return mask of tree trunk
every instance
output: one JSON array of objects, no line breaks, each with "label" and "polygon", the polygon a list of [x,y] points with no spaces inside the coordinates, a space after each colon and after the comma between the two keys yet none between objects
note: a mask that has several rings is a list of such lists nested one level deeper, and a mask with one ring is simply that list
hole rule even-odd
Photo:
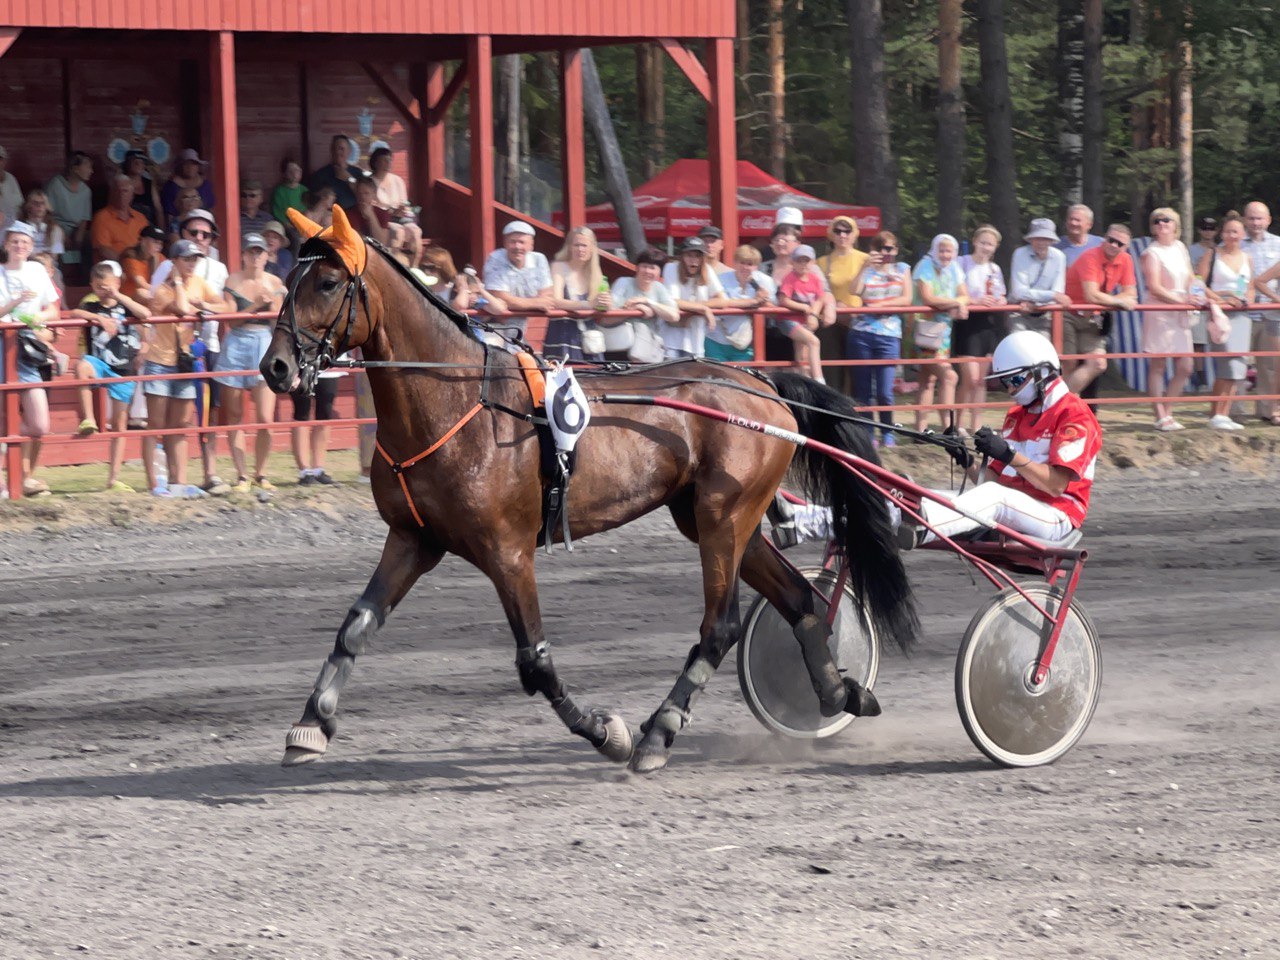
[{"label": "tree trunk", "polygon": [[943,232],[959,236],[963,227],[964,187],[965,125],[960,54],[961,0],[939,0],[938,99],[937,113],[938,135],[937,153],[938,159],[937,196],[938,202],[938,227]]},{"label": "tree trunk", "polygon": [[1058,148],[1063,197],[1068,204],[1081,203],[1083,194],[1084,58],[1084,14],[1080,0],[1059,0],[1058,13],[1057,48],[1058,128]]},{"label": "tree trunk", "polygon": [[[1148,192],[1145,178],[1140,174],[1135,176],[1130,186],[1130,208],[1131,228],[1136,236],[1147,235]],[[1134,154],[1142,154],[1151,147],[1150,108],[1136,101],[1131,107],[1131,137]],[[1130,45],[1140,49],[1145,46],[1147,34],[1147,19],[1144,0],[1132,0],[1130,11]]]},{"label": "tree trunk", "polygon": [[886,91],[882,0],[847,0],[847,16],[849,25],[851,76],[851,101],[854,142],[853,161],[859,202],[879,206],[884,230],[900,230],[901,217],[896,160],[891,148],[891,136]]},{"label": "tree trunk", "polygon": [[523,64],[521,55],[508,55],[499,58],[499,86],[495,113],[501,126],[500,141],[503,161],[500,167],[495,193],[501,202],[519,208],[521,91]]},{"label": "tree trunk", "polygon": [[1101,0],[1083,0],[1083,125],[1082,174],[1083,202],[1091,208],[1100,220],[1106,220],[1103,160],[1106,136],[1106,123],[1103,104],[1102,51],[1103,13]]},{"label": "tree trunk", "polygon": [[614,208],[628,254],[633,260],[647,243],[637,212],[625,164],[603,93],[599,75],[590,49],[583,49],[582,54],[584,113],[600,152],[605,181],[605,190]]},{"label": "tree trunk", "polygon": [[[735,83],[737,99],[740,104],[750,99],[750,88],[746,79],[750,71],[751,47],[751,19],[750,0],[736,0],[736,70]],[[737,126],[738,157],[748,158],[752,155],[751,148],[752,139],[750,130],[751,124],[739,122]],[[739,116],[743,116],[740,109]]]},{"label": "tree trunk", "polygon": [[783,21],[784,0],[769,0],[769,11],[768,54],[770,69],[769,169],[773,176],[781,180],[786,179],[786,134],[785,89],[786,72]]},{"label": "tree trunk", "polygon": [[1007,272],[1016,240],[1022,234],[1016,190],[1016,173],[1012,128],[1012,108],[1009,89],[1003,6],[1003,0],[977,0],[975,7],[980,58],[980,82],[986,155],[986,170],[990,196],[992,222],[1005,238],[996,255],[997,260]]},{"label": "tree trunk", "polygon": [[1172,81],[1173,95],[1171,99],[1172,113],[1171,125],[1177,161],[1175,176],[1176,193],[1182,214],[1182,228],[1184,241],[1191,243],[1195,235],[1193,231],[1194,221],[1193,163],[1192,156],[1193,141],[1192,76],[1192,50],[1190,41],[1183,31],[1175,45]]}]

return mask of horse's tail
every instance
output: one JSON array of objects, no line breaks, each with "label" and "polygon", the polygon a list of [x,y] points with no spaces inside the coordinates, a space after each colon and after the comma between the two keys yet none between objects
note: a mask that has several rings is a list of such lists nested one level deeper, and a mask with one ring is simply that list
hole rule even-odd
[{"label": "horse's tail", "polygon": [[[894,640],[907,653],[916,639],[920,626],[906,573],[897,546],[885,496],[850,473],[840,462],[807,447],[800,447],[795,460],[806,500],[830,505],[835,541],[843,547],[850,564],[850,583],[880,638]],[[879,460],[867,429],[805,407],[791,407],[801,434],[878,464]],[[836,413],[856,415],[858,410],[848,397],[806,376],[778,371],[769,376],[781,398]]]}]

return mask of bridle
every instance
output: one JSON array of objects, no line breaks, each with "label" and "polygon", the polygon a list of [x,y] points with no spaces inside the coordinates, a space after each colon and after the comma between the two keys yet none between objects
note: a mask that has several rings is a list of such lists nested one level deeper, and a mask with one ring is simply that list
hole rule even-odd
[{"label": "bridle", "polygon": [[[372,317],[369,310],[368,293],[362,274],[351,275],[338,308],[322,335],[318,336],[298,325],[296,315],[296,295],[300,285],[317,263],[332,258],[322,252],[300,257],[289,279],[288,291],[281,309],[281,318],[290,334],[295,358],[299,368],[299,388],[308,396],[313,396],[319,374],[332,365],[335,358],[347,352],[357,317],[358,305],[362,305],[368,322],[372,325]],[[340,338],[335,340],[335,333],[345,317]]]}]

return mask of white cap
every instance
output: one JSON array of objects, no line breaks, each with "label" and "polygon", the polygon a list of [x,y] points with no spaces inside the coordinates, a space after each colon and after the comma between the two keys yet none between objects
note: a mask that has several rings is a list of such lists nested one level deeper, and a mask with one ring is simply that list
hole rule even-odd
[{"label": "white cap", "polygon": [[795,207],[785,206],[778,209],[775,220],[775,226],[787,224],[799,227],[803,227],[804,223],[803,215],[800,209]]},{"label": "white cap", "polygon": [[515,220],[506,224],[502,232],[503,237],[514,234],[523,234],[531,236],[536,236],[536,232],[530,224],[524,221],[519,220]]},{"label": "white cap", "polygon": [[1055,241],[1059,239],[1055,226],[1052,220],[1047,218],[1038,218],[1031,221],[1028,232],[1023,238],[1028,241],[1039,238],[1054,240]]},{"label": "white cap", "polygon": [[201,159],[197,150],[193,148],[185,148],[179,154],[178,159],[178,163],[189,161],[194,161],[203,166],[208,166],[207,161]]},{"label": "white cap", "polygon": [[35,230],[31,225],[25,222],[15,220],[7,224],[4,229],[4,235],[16,233],[25,236],[35,241]]}]

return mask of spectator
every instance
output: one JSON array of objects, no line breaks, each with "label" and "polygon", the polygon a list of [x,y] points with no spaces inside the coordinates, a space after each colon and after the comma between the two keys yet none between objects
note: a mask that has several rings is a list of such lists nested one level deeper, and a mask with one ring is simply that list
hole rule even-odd
[{"label": "spectator", "polygon": [[764,261],[761,268],[777,286],[791,269],[791,254],[801,243],[801,228],[795,224],[785,223],[776,223],[769,237],[769,246],[773,256]]},{"label": "spectator", "polygon": [[[170,258],[161,267],[165,274],[161,279],[158,270],[153,287],[152,311],[159,316],[176,316],[186,318],[183,322],[155,324],[150,327],[143,374],[150,376],[178,374],[180,354],[190,354],[196,336],[194,317],[202,311],[222,311],[222,297],[198,273],[198,264],[206,259],[195,241],[184,239],[174,243],[170,250]],[[196,498],[208,495],[199,487],[187,484],[187,439],[184,431],[188,427],[197,390],[196,380],[160,380],[144,381],[150,428],[172,431],[163,436],[169,484],[164,486],[154,482],[151,472],[157,439],[153,436],[143,437],[143,459],[154,496]]]},{"label": "spectator", "polygon": [[[871,254],[853,284],[852,290],[867,307],[907,307],[914,302],[911,271],[906,264],[897,262],[899,243],[895,234],[882,230],[871,239]],[[901,357],[902,321],[899,314],[855,314],[848,338],[847,353],[851,359],[893,361]],[[853,368],[854,396],[859,405],[891,407],[894,401],[895,363],[886,363],[879,366],[858,366]],[[892,425],[894,421],[892,410],[881,410],[878,418],[883,425]],[[895,441],[892,433],[885,430],[884,445],[893,446]]]},{"label": "spectator", "polygon": [[317,196],[322,188],[327,187],[333,190],[336,203],[346,210],[356,205],[355,185],[365,172],[358,167],[353,165],[349,161],[351,142],[345,134],[337,134],[331,139],[330,150],[330,162],[312,173],[306,180],[313,196]]},{"label": "spectator", "polygon": [[[862,305],[861,298],[851,290],[868,259],[868,255],[855,247],[859,232],[857,224],[852,217],[841,215],[833,219],[828,229],[828,238],[832,246],[830,252],[817,259],[817,265],[825,279],[834,301],[838,306],[857,307]],[[836,323],[820,329],[821,354],[825,360],[839,360],[845,358],[849,330],[853,317],[837,315]],[[851,380],[849,368],[833,367],[826,370],[834,387],[845,393],[850,393]]]},{"label": "spectator", "polygon": [[146,218],[131,206],[133,197],[133,185],[129,177],[120,174],[112,178],[108,206],[98,211],[92,218],[91,234],[95,261],[112,260],[119,262],[126,250],[137,245],[141,230],[148,225]]},{"label": "spectator", "polygon": [[274,220],[283,225],[290,224],[287,211],[292,208],[305,213],[307,188],[301,182],[303,173],[301,165],[290,157],[281,163],[281,182],[274,187],[271,200],[271,212]]},{"label": "spectator", "polygon": [[58,297],[59,303],[64,301],[64,284],[62,275],[57,263],[52,254],[45,252],[32,253],[30,260],[40,264],[46,271]]},{"label": "spectator", "polygon": [[1208,286],[1208,297],[1229,312],[1230,332],[1225,344],[1209,343],[1208,352],[1225,355],[1215,357],[1213,395],[1219,399],[1214,402],[1209,423],[1210,428],[1226,431],[1238,431],[1244,428],[1229,416],[1232,398],[1247,375],[1247,361],[1245,357],[1250,348],[1251,318],[1242,310],[1253,303],[1255,295],[1251,261],[1243,246],[1246,231],[1244,221],[1236,211],[1229,211],[1221,221],[1221,247],[1205,254],[1197,266],[1197,274]]},{"label": "spectator", "polygon": [[[950,354],[953,321],[968,319],[969,295],[964,272],[957,261],[958,243],[950,234],[939,234],[933,238],[928,254],[917,265],[914,271],[915,292],[918,302],[936,311],[926,319],[917,317],[913,334],[916,356],[924,361],[933,360],[938,362],[921,364],[918,370],[920,405],[932,405],[936,384],[942,408],[941,419],[943,429],[955,429],[954,410],[946,409],[954,402],[958,376],[950,363],[943,362]],[[927,419],[927,410],[919,410],[916,414],[916,430],[924,431]]]},{"label": "spectator", "polygon": [[723,231],[718,227],[710,224],[701,228],[697,236],[704,240],[707,246],[707,255],[706,260],[710,269],[718,275],[722,275],[731,272],[734,268],[721,262],[724,248]]},{"label": "spectator", "polygon": [[[1201,390],[1208,388],[1208,382],[1203,355],[1206,351],[1208,342],[1206,323],[1207,311],[1199,311],[1194,315],[1191,333],[1193,348],[1197,355],[1194,362],[1193,385]],[[1218,220],[1211,216],[1203,216],[1197,222],[1197,234],[1199,239],[1189,249],[1190,261],[1194,268],[1200,261],[1205,253],[1217,247]]]},{"label": "spectator", "polygon": [[6,169],[9,158],[8,151],[4,146],[0,146],[0,222],[6,225],[18,219],[18,213],[24,202],[23,194],[17,181],[13,174]]},{"label": "spectator", "polygon": [[[742,245],[734,252],[734,269],[718,275],[727,298],[725,306],[740,309],[757,310],[773,303],[777,293],[771,279],[758,269],[762,260],[759,251],[749,245]],[[747,362],[754,359],[753,343],[755,318],[750,315],[719,315],[715,329],[706,332],[705,351],[707,358],[727,362]]]},{"label": "spectator", "polygon": [[1219,225],[1217,218],[1210,216],[1204,216],[1199,219],[1196,225],[1198,240],[1189,249],[1189,253],[1192,264],[1198,264],[1205,253],[1216,248]]},{"label": "spectator", "polygon": [[[142,347],[141,336],[132,321],[145,321],[151,317],[150,310],[120,292],[123,270],[119,263],[104,260],[93,267],[90,274],[92,292],[82,299],[77,309],[70,312],[70,317],[86,321],[83,352],[76,368],[76,377],[81,380],[121,378],[132,375]],[[137,386],[133,381],[108,385],[110,430],[121,434],[127,429],[128,413]],[[118,479],[124,456],[124,440],[123,436],[111,438],[106,491],[133,493],[133,488]],[[81,436],[88,436],[99,429],[93,413],[93,387],[83,386],[78,389],[82,420],[76,432]]]},{"label": "spectator", "polygon": [[[798,314],[803,319],[782,318],[777,327],[792,340],[794,352],[794,365],[807,371],[812,378],[821,383],[825,383],[820,362],[821,358],[820,343],[816,333],[823,325],[824,288],[822,274],[812,266],[815,256],[813,248],[805,243],[794,248],[790,254],[791,268],[779,285],[776,299],[779,305]],[[806,338],[797,336],[800,326],[810,335]],[[797,324],[788,329],[787,322]]]},{"label": "spectator", "polygon": [[423,242],[422,230],[417,221],[418,210],[409,203],[407,189],[403,178],[391,171],[392,153],[388,148],[380,147],[370,155],[371,176],[377,188],[375,204],[390,215],[393,248],[403,250],[409,258],[410,265],[417,266],[421,258]]},{"label": "spectator", "polygon": [[[216,233],[216,222],[212,214],[201,208],[186,214],[179,222],[180,238],[192,242],[199,254],[192,273],[204,283],[211,296],[205,299],[216,306],[206,306],[203,311],[214,314],[228,312],[230,305],[224,293],[228,272],[226,266],[211,256],[213,239]],[[201,489],[214,495],[223,495],[229,492],[230,486],[216,474],[216,439],[212,432],[199,434],[205,479]],[[211,426],[216,422],[219,399],[219,385],[217,380],[188,382],[194,384],[193,396],[199,395],[195,407],[199,426]],[[203,318],[200,331],[203,370],[216,370],[221,348],[219,319],[214,316]],[[167,282],[174,267],[171,259],[158,265],[152,278],[153,297],[157,287]],[[156,314],[163,313],[154,302],[150,305]]]},{"label": "spectator", "polygon": [[[492,252],[485,261],[482,281],[492,296],[502,307],[502,315],[509,311],[540,312],[552,308],[553,283],[548,263],[544,255],[533,250],[534,230],[527,222],[517,220],[507,223],[503,230],[503,247]],[[504,325],[515,329],[522,338],[528,322],[524,316],[509,318]]]},{"label": "spectator", "polygon": [[332,209],[336,203],[337,194],[331,186],[323,186],[309,195],[311,204],[307,209],[305,214],[309,219],[323,227],[328,227],[332,225]]},{"label": "spectator", "polygon": [[[182,239],[179,226],[188,213],[202,208],[202,203],[198,189],[192,188],[183,188],[178,191],[176,202],[177,216],[170,219],[168,240],[170,244],[178,239]],[[212,259],[221,259],[215,255]]]},{"label": "spectator", "polygon": [[261,232],[266,241],[268,252],[267,272],[283,281],[287,278],[294,265],[294,257],[288,246],[288,235],[284,225],[274,220],[269,220]]},{"label": "spectator", "polygon": [[53,177],[46,185],[46,190],[54,215],[63,232],[66,249],[62,260],[67,263],[78,263],[88,238],[93,211],[91,190],[88,183],[93,171],[92,159],[85,152],[73,151],[69,157],[66,171]]},{"label": "spectator", "polygon": [[578,227],[567,231],[563,245],[551,266],[553,308],[570,312],[570,317],[550,319],[543,354],[550,359],[583,360],[582,335],[585,326],[596,329],[591,319],[597,311],[607,311],[613,304],[609,283],[603,276],[595,233],[588,228]]},{"label": "spectator", "polygon": [[391,243],[390,215],[376,205],[376,185],[370,176],[362,172],[362,176],[357,181],[355,187],[355,203],[350,207],[345,209],[352,226],[360,235],[369,237],[385,246]]},{"label": "spectator", "polygon": [[1054,246],[1064,253],[1066,267],[1069,268],[1084,253],[1103,244],[1103,238],[1089,232],[1094,222],[1094,214],[1090,207],[1078,202],[1068,208],[1066,220],[1066,232]]},{"label": "spectator", "polygon": [[493,301],[481,283],[473,268],[468,267],[466,272],[459,273],[451,255],[446,248],[432,243],[423,251],[422,265],[419,271],[425,284],[455,309],[461,311],[472,309],[487,311],[493,309]]},{"label": "spectator", "polygon": [[185,188],[195,189],[199,195],[200,201],[198,206],[204,209],[212,209],[217,202],[212,186],[205,177],[207,162],[200,159],[197,151],[191,148],[186,148],[180,153],[171,177],[161,189],[160,197],[163,210],[170,222],[180,217],[181,212],[177,206],[178,193]]},{"label": "spectator", "polygon": [[679,359],[700,357],[704,355],[706,332],[716,326],[716,319],[711,310],[725,305],[722,282],[706,263],[706,242],[699,237],[690,237],[684,241],[678,260],[664,267],[664,278],[680,313],[675,320],[662,320],[659,324],[659,333],[663,341],[667,359]]},{"label": "spectator", "polygon": [[[1179,237],[1181,231],[1179,214],[1169,208],[1163,207],[1152,211],[1149,220],[1153,241],[1141,254],[1141,265],[1145,282],[1145,303],[1187,304],[1202,305],[1205,298],[1191,292],[1195,274],[1187,249]],[[1146,311],[1142,314],[1143,326],[1142,348],[1146,353],[1192,353],[1191,328],[1195,317],[1186,310],[1171,311]],[[1165,389],[1165,371],[1169,362],[1165,357],[1153,358],[1148,363],[1148,387],[1153,396],[1179,397],[1193,369],[1192,359],[1188,357],[1172,359],[1173,373]],[[1156,401],[1154,429],[1163,432],[1180,431],[1184,426],[1173,417],[1171,404]]]},{"label": "spectator", "polygon": [[[1254,278],[1259,278],[1268,273],[1280,260],[1280,237],[1268,230],[1271,223],[1271,214],[1266,204],[1254,200],[1246,205],[1244,212],[1245,227],[1248,235],[1241,246],[1249,257]],[[1280,313],[1270,310],[1254,312],[1251,316],[1252,324],[1251,349],[1258,351],[1274,351],[1280,349]],[[1257,379],[1256,388],[1260,395],[1270,395],[1280,390],[1280,381],[1277,377],[1277,357],[1257,357],[1256,362]],[[1280,426],[1274,401],[1260,400],[1255,403],[1255,413],[1260,419]],[[1267,284],[1256,283],[1255,294],[1263,296],[1270,301],[1280,301],[1280,297],[1268,280]]]},{"label": "spectator", "polygon": [[138,244],[125,253],[125,257],[122,264],[123,278],[120,289],[126,297],[139,299],[146,303],[152,299],[151,278],[161,263],[166,259],[163,254],[165,235],[159,228],[149,225],[140,232]]},{"label": "spectator", "polygon": [[[1066,295],[1072,303],[1093,304],[1119,310],[1133,310],[1137,303],[1135,267],[1127,249],[1131,240],[1130,228],[1122,224],[1111,224],[1106,231],[1104,244],[1083,253],[1066,273]],[[1106,337],[1110,329],[1110,314],[1098,311],[1080,312],[1068,311],[1063,314],[1062,355],[1089,354],[1090,359],[1074,361],[1063,359],[1064,379],[1073,392],[1084,397],[1087,389],[1106,369]]]},{"label": "spectator", "polygon": [[1046,218],[1032,219],[1028,233],[1023,237],[1027,244],[1014,251],[1011,264],[1010,301],[1021,304],[1021,313],[1011,316],[1011,329],[1032,329],[1049,337],[1051,322],[1044,308],[1052,303],[1067,307],[1071,302],[1065,295],[1065,257],[1062,251],[1053,247],[1057,234],[1053,222]]},{"label": "spectator", "polygon": [[31,226],[35,234],[35,253],[50,253],[56,258],[61,257],[65,251],[64,234],[52,212],[46,191],[37,187],[28,194],[19,219]]},{"label": "spectator", "polygon": [[153,177],[147,175],[151,165],[146,155],[142,151],[131,150],[126,153],[121,169],[122,174],[129,177],[133,186],[132,207],[144,216],[151,225],[160,226],[164,220],[159,189]]},{"label": "spectator", "polygon": [[[249,233],[242,241],[242,269],[228,277],[225,288],[234,301],[235,313],[252,315],[243,319],[227,319],[229,329],[216,370],[221,371],[253,370],[252,374],[221,378],[221,422],[231,427],[229,434],[231,454],[237,477],[233,491],[249,493],[250,485],[245,452],[244,431],[237,426],[243,422],[245,391],[251,392],[257,423],[271,423],[275,415],[275,397],[257,369],[269,345],[270,337],[286,291],[282,281],[265,270],[268,256],[267,243],[261,234]],[[264,474],[271,449],[271,435],[267,428],[257,430],[255,442],[253,485],[268,493],[276,488]]]},{"label": "spectator", "polygon": [[[40,383],[51,378],[53,373],[51,348],[56,335],[47,325],[58,318],[58,295],[45,268],[29,259],[34,249],[34,230],[22,221],[8,221],[4,236],[5,263],[0,268],[0,317],[9,322],[20,322],[28,327],[9,343],[17,345],[22,336],[50,346],[50,363],[37,365],[30,362],[20,349],[17,359],[18,383]],[[28,438],[22,448],[23,494],[33,496],[49,493],[47,483],[35,477],[43,437],[50,431],[48,396],[44,389],[21,390],[22,434]]]},{"label": "spectator", "polygon": [[[340,379],[346,371],[331,366],[319,374],[315,382],[314,405],[315,424],[310,427],[294,427],[291,431],[291,445],[298,471],[298,485],[332,485],[337,482],[324,468],[331,428],[326,422],[335,418],[335,405]],[[291,393],[294,421],[307,422],[312,420],[313,400],[304,389],[298,389]]]},{"label": "spectator", "polygon": [[[972,362],[959,364],[958,402],[964,404],[984,402],[987,394],[985,378],[994,348],[1004,336],[1007,325],[1007,314],[986,309],[1005,305],[1007,291],[1002,270],[993,258],[1003,238],[1000,232],[989,223],[977,227],[971,239],[973,253],[960,257],[959,262],[971,298],[969,317],[954,322],[952,329],[952,354],[957,357],[972,358]],[[964,407],[960,412],[959,429],[962,434],[975,432],[980,424],[982,411],[977,407]]]},{"label": "spectator", "polygon": [[272,214],[264,207],[265,197],[261,182],[255,179],[249,179],[242,182],[240,194],[241,207],[240,218],[240,231],[242,237],[251,234],[262,234],[267,224],[273,222]]},{"label": "spectator", "polygon": [[[636,257],[636,277],[622,277],[615,281],[611,292],[614,303],[621,309],[641,311],[642,317],[632,319],[628,322],[632,330],[631,344],[625,349],[614,351],[606,350],[605,360],[633,360],[644,363],[660,362],[665,356],[665,348],[661,339],[660,328],[663,323],[676,323],[679,318],[679,310],[674,297],[662,277],[666,256],[654,247],[646,247]],[[601,320],[601,325],[613,324],[620,326],[625,322],[617,318],[607,321]]]}]

